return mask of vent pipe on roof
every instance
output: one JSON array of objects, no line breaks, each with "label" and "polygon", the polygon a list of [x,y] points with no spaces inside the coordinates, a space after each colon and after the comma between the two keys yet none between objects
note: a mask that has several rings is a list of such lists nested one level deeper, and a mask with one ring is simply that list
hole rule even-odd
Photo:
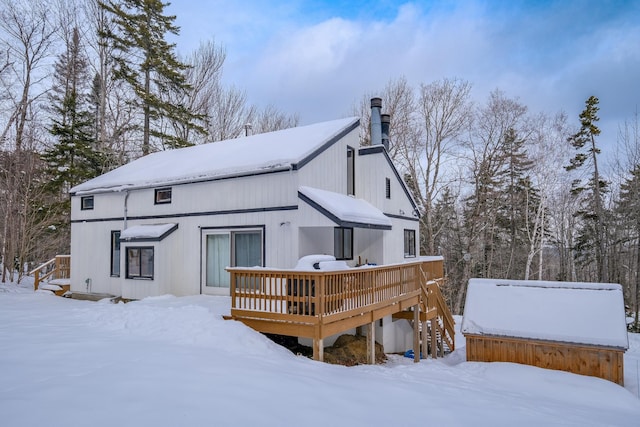
[{"label": "vent pipe on roof", "polygon": [[387,151],[389,150],[389,138],[390,122],[391,118],[389,114],[382,114],[381,117],[381,141],[383,146],[384,146]]},{"label": "vent pipe on roof", "polygon": [[382,98],[371,98],[371,145],[378,145],[382,144],[381,121],[381,116]]}]

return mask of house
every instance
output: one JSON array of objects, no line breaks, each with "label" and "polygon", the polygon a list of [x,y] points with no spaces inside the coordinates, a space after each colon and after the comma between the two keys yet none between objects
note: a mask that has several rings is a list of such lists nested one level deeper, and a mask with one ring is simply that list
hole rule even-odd
[{"label": "house", "polygon": [[353,266],[366,263],[382,265],[416,259],[419,234],[416,206],[404,182],[388,156],[384,144],[388,142],[388,116],[380,114],[381,100],[372,100],[372,146],[359,147],[359,119],[354,117],[185,148],[153,153],[74,187],[71,191],[71,291],[75,293],[101,293],[135,299],[166,294],[181,296],[198,294],[229,295],[229,275],[225,267],[266,266],[277,268],[293,268],[301,257],[312,254],[328,254]]},{"label": "house", "polygon": [[461,329],[466,338],[467,361],[502,362],[513,362],[603,378],[623,385],[623,356],[628,344],[622,288],[617,284],[481,279],[470,279]]}]

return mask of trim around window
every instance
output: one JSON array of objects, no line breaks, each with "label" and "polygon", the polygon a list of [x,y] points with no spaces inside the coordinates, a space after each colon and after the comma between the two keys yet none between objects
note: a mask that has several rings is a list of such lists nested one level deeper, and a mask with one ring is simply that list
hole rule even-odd
[{"label": "trim around window", "polygon": [[155,189],[154,204],[170,204],[172,199],[172,190],[171,186],[166,188],[161,188]]},{"label": "trim around window", "polygon": [[154,279],[154,247],[127,247],[126,254],[126,279]]},{"label": "trim around window", "polygon": [[337,227],[334,230],[334,257],[338,260],[353,260],[353,228]]},{"label": "trim around window", "polygon": [[404,231],[404,258],[416,257],[416,230],[406,229]]},{"label": "trim around window", "polygon": [[355,149],[347,145],[347,195],[355,195]]},{"label": "trim around window", "polygon": [[93,210],[94,208],[94,196],[85,196],[81,197],[81,210]]},{"label": "trim around window", "polygon": [[120,256],[121,252],[120,239],[120,230],[115,230],[111,232],[111,255],[110,259],[111,261],[110,273],[112,277],[120,277]]}]

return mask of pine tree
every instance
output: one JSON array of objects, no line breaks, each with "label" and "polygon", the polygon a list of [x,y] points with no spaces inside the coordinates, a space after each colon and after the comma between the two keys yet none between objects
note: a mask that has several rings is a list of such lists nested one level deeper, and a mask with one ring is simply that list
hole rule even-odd
[{"label": "pine tree", "polygon": [[97,175],[101,172],[102,160],[101,154],[95,150],[95,124],[92,113],[87,109],[85,90],[88,63],[83,51],[78,30],[75,29],[65,51],[55,65],[55,80],[52,90],[52,125],[49,132],[56,138],[54,145],[47,149],[42,156],[47,166],[47,181],[43,188],[52,196],[46,209],[57,214],[52,216],[52,226],[62,231],[68,228],[69,218],[69,200],[67,192],[71,187]]},{"label": "pine tree", "polygon": [[186,80],[184,73],[188,66],[179,61],[175,53],[175,44],[168,43],[165,39],[166,34],[179,34],[179,28],[173,24],[177,17],[164,15],[164,8],[170,4],[158,0],[129,0],[115,1],[111,0],[106,2],[100,2],[101,6],[112,15],[117,32],[110,31],[105,37],[112,42],[115,52],[113,59],[115,63],[115,78],[124,81],[131,87],[136,98],[136,106],[142,111],[143,123],[142,154],[146,155],[151,151],[150,141],[151,137],[158,138],[162,144],[172,148],[192,145],[187,141],[167,132],[162,124],[163,119],[203,132],[205,131],[197,122],[203,118],[182,106],[163,99],[163,93],[170,92],[174,93],[187,92],[191,89]]},{"label": "pine tree", "polygon": [[525,264],[523,255],[527,253],[525,247],[527,243],[527,234],[530,226],[529,219],[535,215],[534,211],[540,198],[539,193],[534,187],[528,174],[534,164],[528,157],[525,147],[525,140],[519,137],[515,129],[510,128],[505,131],[500,149],[503,153],[504,163],[498,176],[500,192],[498,197],[501,201],[497,215],[497,224],[503,231],[499,234],[504,236],[504,245],[509,254],[504,256],[502,270],[506,278],[521,278],[524,272],[520,268]]},{"label": "pine tree", "polygon": [[577,179],[573,184],[571,192],[576,196],[583,196],[583,208],[579,213],[585,223],[578,239],[579,243],[578,249],[584,254],[587,249],[593,248],[595,257],[597,281],[607,282],[607,273],[605,265],[605,256],[604,213],[602,196],[607,187],[608,183],[601,179],[598,167],[597,156],[601,151],[596,145],[595,137],[601,133],[596,124],[599,120],[597,113],[599,109],[598,105],[599,101],[597,97],[591,95],[585,103],[585,108],[579,115],[581,126],[578,132],[568,137],[568,142],[578,151],[565,169],[569,171],[581,168],[588,164],[592,165],[591,177],[586,184]]}]

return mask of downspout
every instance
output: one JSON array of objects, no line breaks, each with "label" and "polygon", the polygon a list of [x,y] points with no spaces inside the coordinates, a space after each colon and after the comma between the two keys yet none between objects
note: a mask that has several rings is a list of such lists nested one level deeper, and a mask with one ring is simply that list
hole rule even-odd
[{"label": "downspout", "polygon": [[129,190],[125,190],[124,205],[124,216],[123,231],[127,229],[127,224],[128,208],[128,204]]}]

